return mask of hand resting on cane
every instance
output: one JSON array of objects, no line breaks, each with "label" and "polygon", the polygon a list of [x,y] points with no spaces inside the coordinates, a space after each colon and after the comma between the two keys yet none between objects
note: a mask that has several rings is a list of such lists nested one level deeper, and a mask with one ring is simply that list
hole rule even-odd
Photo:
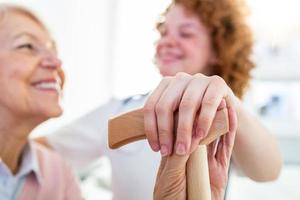
[{"label": "hand resting on cane", "polygon": [[[231,127],[230,131],[226,134],[220,137],[219,141],[215,141],[207,146],[208,153],[208,157],[209,171],[212,200],[221,200],[224,198],[225,190],[227,183],[228,175],[228,171],[236,132],[236,128],[237,120],[233,110],[229,110],[229,112]],[[162,158],[157,176],[156,181],[154,192],[154,200],[172,200],[176,199],[181,200],[186,199],[187,195],[186,182],[186,164],[190,154],[182,156],[177,155],[174,153],[171,155],[162,157]]]}]

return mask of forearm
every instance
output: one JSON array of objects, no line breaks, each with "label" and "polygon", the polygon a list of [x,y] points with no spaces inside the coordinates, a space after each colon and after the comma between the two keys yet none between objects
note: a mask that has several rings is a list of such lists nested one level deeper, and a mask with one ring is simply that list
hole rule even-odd
[{"label": "forearm", "polygon": [[241,172],[252,179],[256,181],[268,181],[275,180],[278,176],[280,172],[282,165],[282,161],[281,154],[279,150],[279,147],[275,138],[254,116],[252,116],[242,107],[240,102],[237,103],[238,124],[238,128],[234,147],[233,152],[233,158],[234,162]]}]

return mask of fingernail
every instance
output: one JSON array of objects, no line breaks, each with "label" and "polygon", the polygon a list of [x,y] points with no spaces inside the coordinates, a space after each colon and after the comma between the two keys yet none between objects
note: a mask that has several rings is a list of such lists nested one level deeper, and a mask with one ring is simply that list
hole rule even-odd
[{"label": "fingernail", "polygon": [[161,147],[160,151],[162,156],[167,156],[168,154],[168,149],[166,145],[161,145]]},{"label": "fingernail", "polygon": [[155,142],[150,142],[150,147],[151,145],[152,150],[156,152],[160,150],[159,145]]},{"label": "fingernail", "polygon": [[153,151],[157,152],[158,150],[159,152],[159,145],[155,142],[151,143],[151,144]]},{"label": "fingernail", "polygon": [[182,143],[178,143],[176,147],[176,154],[179,155],[185,155],[186,153],[186,148],[184,144]]}]

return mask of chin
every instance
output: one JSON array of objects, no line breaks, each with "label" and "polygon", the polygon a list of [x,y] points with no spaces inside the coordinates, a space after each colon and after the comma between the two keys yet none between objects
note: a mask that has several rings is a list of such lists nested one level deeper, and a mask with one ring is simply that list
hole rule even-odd
[{"label": "chin", "polygon": [[178,72],[182,72],[183,70],[183,68],[181,64],[180,63],[176,63],[162,64],[160,66],[158,62],[158,68],[160,72],[161,75],[164,76],[175,76]]},{"label": "chin", "polygon": [[169,69],[165,69],[167,68],[167,67],[159,69],[160,70],[160,74],[163,76],[175,76],[178,72],[182,72],[180,70],[176,70],[176,68],[173,68],[169,67],[168,68]]},{"label": "chin", "polygon": [[44,116],[43,119],[44,117],[47,121],[47,119],[60,117],[63,113],[63,111],[61,107],[59,106],[49,106],[49,107],[41,109],[40,108],[40,112],[39,113]]},{"label": "chin", "polygon": [[63,114],[63,110],[60,108],[56,108],[58,109],[52,110],[50,111],[49,116],[50,118],[54,118],[59,117]]}]

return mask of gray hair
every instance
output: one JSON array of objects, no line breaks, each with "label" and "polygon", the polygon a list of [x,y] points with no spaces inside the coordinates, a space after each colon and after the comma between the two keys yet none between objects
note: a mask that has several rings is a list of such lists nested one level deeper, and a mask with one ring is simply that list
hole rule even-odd
[{"label": "gray hair", "polygon": [[27,8],[24,7],[19,5],[3,3],[0,3],[0,22],[4,19],[8,12],[9,13],[18,13],[30,18],[32,20],[38,24],[44,29],[48,31],[48,30],[44,23],[38,18],[36,14]]}]

